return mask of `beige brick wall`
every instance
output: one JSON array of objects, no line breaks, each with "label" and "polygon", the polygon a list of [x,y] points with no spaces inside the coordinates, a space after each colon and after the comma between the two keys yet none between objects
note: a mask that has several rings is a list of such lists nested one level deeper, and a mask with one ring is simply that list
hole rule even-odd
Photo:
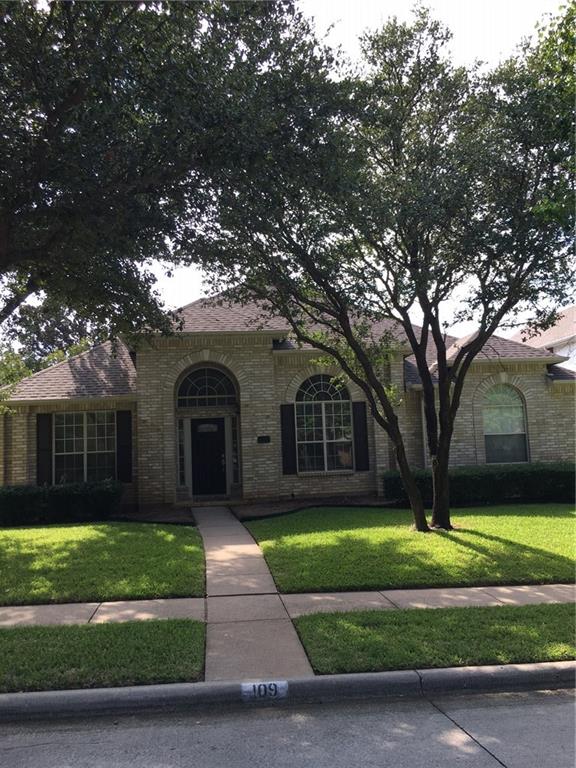
[{"label": "beige brick wall", "polygon": [[[333,473],[306,475],[282,475],[280,420],[280,404],[293,402],[298,385],[309,376],[325,370],[311,365],[311,352],[281,352],[272,350],[272,337],[252,336],[248,334],[223,334],[216,337],[176,337],[155,340],[149,345],[138,350],[137,361],[139,388],[138,402],[140,483],[139,496],[142,505],[172,505],[176,499],[177,456],[176,437],[178,415],[191,415],[176,410],[175,405],[177,386],[182,377],[191,367],[199,365],[215,365],[230,373],[238,385],[243,494],[244,500],[331,494],[375,493],[377,470],[374,427],[370,418],[368,424],[371,466],[368,472]],[[351,387],[353,400],[364,400],[362,393]],[[385,443],[380,448],[381,460],[387,461],[387,447]],[[270,443],[257,443],[258,436],[270,436]]]}]

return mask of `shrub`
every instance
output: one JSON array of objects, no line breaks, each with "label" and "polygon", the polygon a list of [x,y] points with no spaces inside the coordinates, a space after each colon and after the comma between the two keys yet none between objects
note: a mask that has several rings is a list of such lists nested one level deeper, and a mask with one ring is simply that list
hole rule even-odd
[{"label": "shrub", "polygon": [[[450,473],[450,504],[455,507],[472,505],[497,504],[504,502],[572,502],[575,497],[576,475],[576,465],[572,463],[537,463],[531,464],[466,466],[451,468]],[[398,472],[391,471],[384,474],[384,497],[403,506],[409,503]],[[430,470],[416,470],[414,475],[426,506],[431,506],[433,496],[432,479]]]},{"label": "shrub", "polygon": [[0,526],[18,526],[34,524],[79,522],[108,519],[119,507],[122,494],[122,484],[112,481],[68,484],[52,486],[10,486],[0,487]]}]

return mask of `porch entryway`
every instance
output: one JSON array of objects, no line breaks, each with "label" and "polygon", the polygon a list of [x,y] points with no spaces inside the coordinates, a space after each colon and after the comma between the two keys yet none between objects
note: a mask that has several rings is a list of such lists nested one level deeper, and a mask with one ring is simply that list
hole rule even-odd
[{"label": "porch entryway", "polygon": [[239,423],[239,402],[237,386],[228,374],[218,368],[195,368],[184,376],[177,388],[176,412],[177,426],[178,474],[177,498],[180,502],[192,500],[204,503],[210,500],[239,499],[241,495]]}]

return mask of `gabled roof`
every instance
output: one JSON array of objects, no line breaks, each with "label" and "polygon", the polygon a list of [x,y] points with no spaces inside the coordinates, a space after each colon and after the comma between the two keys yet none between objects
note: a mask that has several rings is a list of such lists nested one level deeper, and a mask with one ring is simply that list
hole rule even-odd
[{"label": "gabled roof", "polygon": [[[405,376],[405,383],[407,387],[421,384],[421,380],[417,365],[415,356],[411,355],[405,358],[404,374]],[[429,334],[426,352],[426,358],[429,369],[433,368],[436,362],[436,348],[433,339]],[[445,334],[444,338],[447,347],[451,346],[456,341],[456,337]]]},{"label": "gabled roof", "polygon": [[553,347],[564,341],[576,337],[576,304],[563,310],[557,323],[552,327],[539,333],[535,337],[527,338],[526,329],[517,332],[512,338],[514,341],[521,341],[526,337],[526,343],[532,346],[539,347]]},{"label": "gabled roof", "polygon": [[114,397],[136,394],[136,370],[127,348],[121,341],[117,342],[115,353],[111,342],[107,341],[69,359],[45,369],[18,382],[10,396],[9,401],[27,401]]},{"label": "gabled roof", "polygon": [[[535,359],[548,360],[551,362],[559,362],[565,359],[561,356],[550,354],[547,350],[543,350],[511,339],[493,335],[478,354],[476,360],[488,360],[493,361],[502,359],[515,360],[522,360]],[[447,351],[447,360],[451,360],[455,358],[460,348],[473,339],[476,333],[457,339]]]},{"label": "gabled roof", "polygon": [[202,298],[182,307],[174,312],[176,319],[181,321],[182,325],[178,330],[185,333],[231,333],[256,331],[271,331],[288,334],[289,328],[287,321],[278,316],[271,316],[266,310],[262,302],[255,301],[244,304],[233,302],[221,297]]},{"label": "gabled roof", "polygon": [[[518,361],[540,361],[544,364],[551,364],[565,361],[565,357],[554,354],[545,349],[540,349],[502,337],[493,335],[484,346],[475,358],[475,362]],[[454,360],[459,351],[463,346],[474,338],[475,334],[470,334],[459,339],[445,335],[447,348],[446,352],[447,362]],[[405,359],[405,382],[407,387],[421,385],[421,379],[416,364],[416,358],[412,355]],[[436,351],[433,341],[429,341],[427,352],[427,359],[429,370],[433,372],[437,368]]]}]

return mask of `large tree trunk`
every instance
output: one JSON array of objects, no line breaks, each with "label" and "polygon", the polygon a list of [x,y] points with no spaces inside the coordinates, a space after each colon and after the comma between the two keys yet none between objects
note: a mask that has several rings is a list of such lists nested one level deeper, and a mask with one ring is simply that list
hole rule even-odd
[{"label": "large tree trunk", "polygon": [[431,463],[432,467],[433,493],[433,508],[431,526],[434,528],[439,528],[448,530],[452,530],[450,515],[449,476],[448,472],[449,464],[449,451],[445,446],[441,446],[436,455],[432,457]]},{"label": "large tree trunk", "polygon": [[395,444],[395,449],[396,457],[402,481],[408,497],[414,520],[414,526],[417,531],[422,532],[427,532],[430,530],[428,525],[424,508],[423,500],[407,460],[403,442],[400,441]]}]

